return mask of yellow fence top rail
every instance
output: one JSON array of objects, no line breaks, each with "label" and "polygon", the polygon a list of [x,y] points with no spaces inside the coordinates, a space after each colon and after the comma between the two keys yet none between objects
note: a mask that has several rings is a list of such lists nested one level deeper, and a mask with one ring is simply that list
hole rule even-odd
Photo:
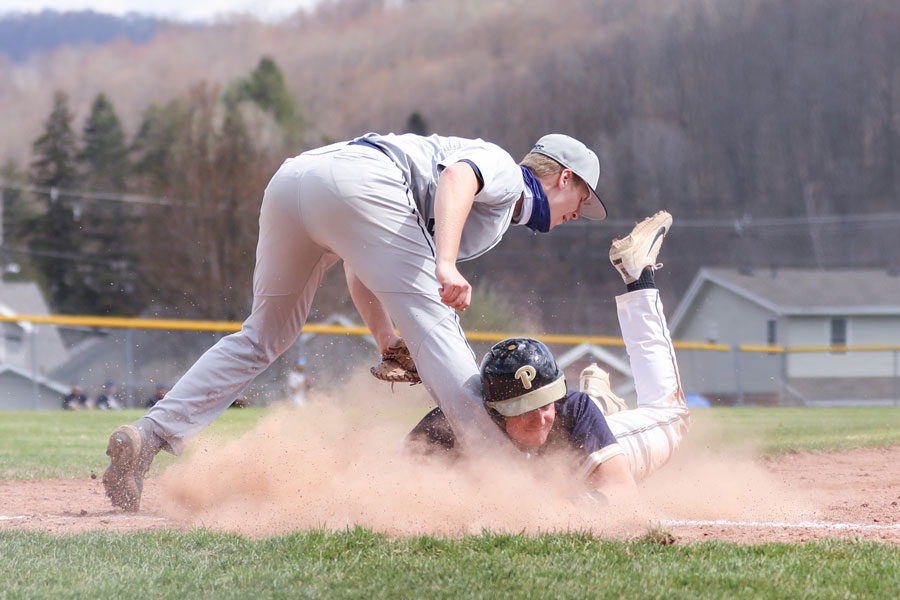
[{"label": "yellow fence top rail", "polygon": [[[241,329],[241,322],[201,320],[106,317],[83,315],[0,315],[0,322],[26,322],[70,326],[166,330],[234,332]],[[477,331],[466,334],[470,341],[498,341],[509,337],[522,336],[535,337],[546,343],[575,345],[584,343],[602,346],[625,346],[620,337],[565,334],[543,334],[528,332]],[[742,352],[761,353],[831,353],[900,351],[900,345],[822,346],[793,346],[741,344],[736,347]],[[346,326],[335,324],[306,323],[303,332],[342,335],[369,335],[370,331],[364,326]],[[674,345],[676,349],[727,352],[733,351],[732,346],[725,344],[675,340]]]},{"label": "yellow fence top rail", "polygon": [[739,350],[746,352],[775,353],[783,353],[787,350],[783,346],[775,345],[764,345],[742,344],[738,346]]},{"label": "yellow fence top rail", "polygon": [[793,346],[789,348],[789,352],[802,353],[817,353],[824,352],[835,353],[858,352],[873,352],[896,351],[900,351],[900,345],[859,345],[857,346]]}]

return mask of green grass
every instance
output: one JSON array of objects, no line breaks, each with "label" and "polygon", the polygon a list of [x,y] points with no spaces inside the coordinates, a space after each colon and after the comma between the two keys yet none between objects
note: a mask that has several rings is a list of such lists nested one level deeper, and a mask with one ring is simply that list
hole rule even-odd
[{"label": "green grass", "polygon": [[[201,530],[190,532],[155,531],[124,535],[102,532],[60,536],[23,531],[0,531],[0,598],[495,598],[894,598],[900,586],[900,547],[860,541],[825,541],[800,545],[770,544],[743,546],[716,542],[689,546],[669,545],[666,531],[654,531],[634,542],[601,540],[582,533],[529,536],[487,534],[457,538],[390,539],[359,527],[338,532],[306,531],[261,540]],[[762,457],[804,450],[834,451],[852,447],[900,444],[900,408],[717,408],[694,410],[690,442],[719,448],[751,447]],[[61,411],[0,413],[0,478],[86,477],[106,467],[105,442],[112,428],[140,417],[140,411],[70,413]],[[203,435],[232,437],[251,428],[266,411],[261,409],[228,410]],[[174,459],[162,454],[153,465],[158,472]]]},{"label": "green grass", "polygon": [[601,541],[580,533],[528,537],[486,534],[449,540],[432,538],[392,539],[358,528],[335,533],[315,531],[257,540],[203,531],[191,533],[154,532],[125,535],[98,533],[59,537],[36,533],[0,533],[6,569],[0,570],[0,597],[113,598],[685,598],[893,598],[900,587],[900,548],[864,542],[821,542],[798,546],[775,544],[749,546],[709,543],[692,546],[659,545],[649,538],[631,542]]},{"label": "green grass", "polygon": [[[135,420],[144,414],[144,410],[124,410],[120,411],[42,411],[0,412],[0,479],[36,479],[62,477],[85,477],[101,473],[109,462],[105,454],[107,437],[118,426]],[[203,436],[233,436],[249,429],[267,411],[257,408],[227,410],[211,427],[204,431]],[[160,472],[173,461],[173,457],[162,452],[154,463],[151,474]]]},{"label": "green grass", "polygon": [[706,436],[707,441],[725,447],[740,445],[753,445],[761,457],[772,457],[798,451],[839,451],[854,448],[900,445],[900,407],[767,408],[753,407],[733,408],[693,409],[692,414],[692,433]]}]

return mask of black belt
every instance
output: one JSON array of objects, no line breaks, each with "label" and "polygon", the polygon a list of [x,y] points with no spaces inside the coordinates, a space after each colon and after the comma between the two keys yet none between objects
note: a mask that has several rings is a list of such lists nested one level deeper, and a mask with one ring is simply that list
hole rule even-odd
[{"label": "black belt", "polygon": [[390,156],[385,149],[372,142],[365,139],[361,139],[357,140],[351,141],[346,145],[351,145],[366,146],[374,149],[384,154],[390,158]]}]

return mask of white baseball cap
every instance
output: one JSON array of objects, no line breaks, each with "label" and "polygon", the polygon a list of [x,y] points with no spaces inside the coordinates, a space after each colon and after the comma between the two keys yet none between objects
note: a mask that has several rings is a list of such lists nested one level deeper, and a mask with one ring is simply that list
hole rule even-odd
[{"label": "white baseball cap", "polygon": [[571,170],[587,184],[592,193],[588,201],[582,204],[580,215],[590,220],[604,220],[607,215],[607,210],[596,189],[598,184],[601,170],[599,160],[596,154],[581,142],[569,136],[562,134],[548,134],[539,139],[530,152],[542,154],[556,161],[566,168]]}]

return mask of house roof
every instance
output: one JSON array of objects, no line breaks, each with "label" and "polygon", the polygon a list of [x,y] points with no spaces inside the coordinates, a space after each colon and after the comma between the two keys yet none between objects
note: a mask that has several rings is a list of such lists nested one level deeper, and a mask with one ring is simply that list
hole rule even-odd
[{"label": "house roof", "polygon": [[49,310],[38,285],[33,282],[1,282],[0,287],[0,310],[9,315],[19,314],[40,315],[48,314]]},{"label": "house roof", "polygon": [[22,368],[6,363],[8,364],[0,364],[0,378],[9,374],[28,380],[36,382],[40,386],[47,388],[60,394],[65,395],[69,393],[71,388],[60,382],[40,374],[35,375]]},{"label": "house roof", "polygon": [[[53,325],[37,325],[26,321],[0,322],[0,363],[9,363],[31,370],[37,369],[43,371],[54,368],[66,359],[67,353],[58,328]],[[0,282],[0,316],[13,317],[23,314],[44,316],[49,314],[49,308],[38,285],[33,282]],[[38,352],[32,353],[32,344],[36,344]]]},{"label": "house roof", "polygon": [[603,347],[587,343],[583,343],[558,356],[556,362],[561,369],[565,369],[580,359],[586,357],[603,362],[610,367],[629,377],[632,375],[630,365],[627,359],[623,359],[612,352]]},{"label": "house roof", "polygon": [[805,315],[900,315],[900,276],[890,275],[886,270],[862,269],[835,270],[794,269],[784,268],[755,270],[749,273],[742,273],[735,269],[703,267],[699,271],[672,318],[672,328],[675,329],[689,307],[705,284],[710,283],[724,288],[778,315],[800,316]]}]

